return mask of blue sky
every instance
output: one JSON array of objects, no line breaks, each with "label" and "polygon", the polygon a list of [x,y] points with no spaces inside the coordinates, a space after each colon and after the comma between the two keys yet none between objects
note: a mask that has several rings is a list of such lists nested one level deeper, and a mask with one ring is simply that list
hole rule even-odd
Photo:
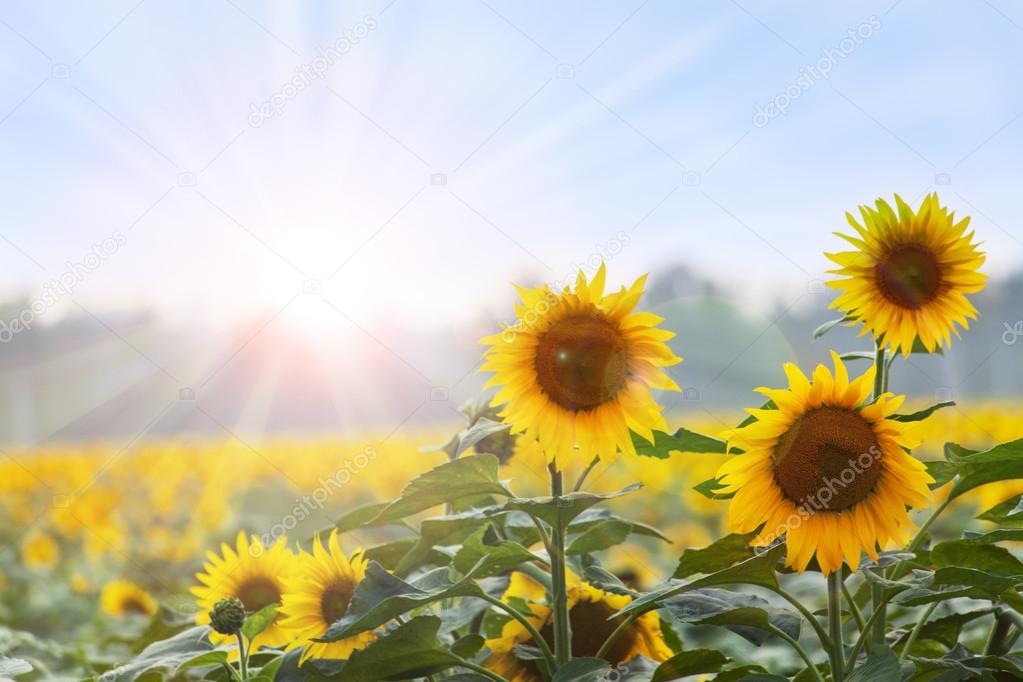
[{"label": "blue sky", "polygon": [[[825,3],[795,2],[523,2],[471,0],[315,3],[127,1],[90,3],[12,2],[0,7],[0,236],[0,294],[37,296],[44,283],[75,270],[102,241],[120,233],[124,242],[76,280],[72,297],[94,311],[154,306],[171,314],[217,319],[284,306],[310,279],[322,282],[323,296],[355,319],[398,318],[425,325],[508,309],[511,279],[563,280],[576,265],[611,247],[610,281],[619,282],[682,261],[752,306],[803,292],[828,267],[820,252],[838,248],[845,210],[896,191],[912,202],[934,188],[958,213],[971,215],[995,276],[1018,269],[1023,252],[1017,197],[1023,137],[1023,93],[1018,86],[1023,54],[1023,10],[1004,0]],[[356,35],[308,87],[285,96],[285,84],[315,64],[320,49]],[[794,91],[785,113],[755,126],[756,109]],[[798,80],[829,51],[834,58],[828,78]],[[276,96],[280,111],[253,125],[252,111]],[[867,32],[849,51],[848,32]]]}]

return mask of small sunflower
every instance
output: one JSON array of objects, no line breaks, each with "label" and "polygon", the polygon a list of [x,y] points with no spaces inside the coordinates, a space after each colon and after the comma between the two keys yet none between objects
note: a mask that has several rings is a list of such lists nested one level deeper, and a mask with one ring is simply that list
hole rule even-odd
[{"label": "small sunflower", "polygon": [[[221,598],[235,597],[243,602],[247,614],[254,613],[272,604],[280,604],[284,588],[284,580],[294,575],[296,559],[283,537],[267,548],[257,536],[247,538],[245,532],[239,532],[234,548],[222,542],[220,556],[211,551],[207,552],[208,562],[204,564],[204,572],[195,576],[201,584],[192,588],[198,604],[197,623],[207,625],[210,621],[209,612]],[[291,634],[281,626],[282,617],[279,613],[273,622],[250,643],[254,652],[261,646],[280,647],[290,644]],[[211,631],[210,639],[215,645],[231,643],[234,638]]]},{"label": "small sunflower", "polygon": [[878,546],[884,547],[889,540],[902,540],[911,524],[906,507],[924,508],[929,502],[928,484],[934,482],[922,463],[905,451],[918,443],[908,432],[910,425],[889,418],[905,400],[888,392],[869,405],[861,405],[871,392],[875,368],[851,381],[839,356],[833,352],[834,376],[823,364],[816,367],[811,381],[792,363],[784,365],[790,386],[786,389],[757,388],[776,405],[777,409],[747,409],[757,420],[729,434],[729,445],[745,451],[728,459],[718,472],[724,493],[735,493],[730,505],[728,523],[732,532],[749,533],[763,526],[753,544],[763,547],[784,534],[787,546],[787,564],[802,572],[815,554],[824,575],[840,568],[844,559],[855,570],[863,550],[876,561]]},{"label": "small sunflower", "polygon": [[[622,622],[622,618],[609,620],[612,615],[633,601],[629,596],[608,593],[580,580],[577,576],[570,574],[568,589],[569,618],[571,623],[573,658],[594,657],[607,639]],[[660,620],[655,612],[648,612],[639,617],[614,643],[607,654],[607,660],[614,666],[625,663],[640,655],[661,663],[674,654],[666,643],[660,627]],[[535,646],[529,633],[518,621],[512,620],[504,624],[501,636],[485,642],[492,653],[485,666],[513,682],[542,682],[543,678],[534,661],[516,659],[514,649],[517,644]],[[543,587],[528,576],[513,572],[504,600],[514,598],[525,601],[533,615],[528,617],[549,646],[553,647],[553,625],[552,610]]]},{"label": "small sunflower", "polygon": [[36,532],[27,536],[21,544],[21,558],[23,563],[27,568],[35,570],[48,570],[54,568],[60,560],[60,548],[56,541],[49,535],[43,532]]},{"label": "small sunflower", "polygon": [[968,217],[956,222],[954,214],[939,204],[937,194],[929,194],[916,214],[897,194],[895,200],[898,214],[882,199],[876,201],[877,210],[861,205],[862,225],[849,213],[846,218],[859,237],[835,233],[856,247],[855,251],[824,254],[840,267],[830,272],[844,277],[827,283],[842,292],[831,305],[864,324],[861,335],[868,332],[896,351],[909,355],[917,338],[929,352],[951,343],[951,333],[960,334],[956,324],[968,329],[968,319],[976,319],[977,311],[965,295],[981,291],[987,276],[978,271],[986,258],[972,241],[974,233],[966,231],[970,221]]},{"label": "small sunflower", "polygon": [[109,615],[116,617],[122,617],[132,615],[152,616],[157,610],[157,605],[155,601],[143,588],[132,582],[125,580],[118,580],[107,583],[103,588],[100,597],[100,605],[102,610]]},{"label": "small sunflower", "polygon": [[494,373],[486,386],[501,386],[492,403],[504,406],[499,416],[512,425],[511,431],[538,440],[549,462],[556,457],[562,467],[575,462],[584,466],[597,456],[610,461],[619,453],[635,454],[630,430],[653,442],[653,429],[667,430],[659,405],[654,400],[650,389],[680,390],[662,368],[681,362],[665,343],[675,333],[656,327],[664,319],[649,312],[633,312],[642,294],[646,276],[640,277],[631,287],[605,296],[605,268],[603,264],[589,283],[581,270],[573,290],[566,286],[559,294],[546,285],[535,289],[517,288],[523,302],[516,306],[517,323],[480,342],[488,345],[482,370]]},{"label": "small sunflower", "polygon": [[342,552],[338,539],[338,533],[335,529],[330,535],[326,549],[318,537],[314,538],[312,555],[301,550],[298,559],[299,570],[294,576],[286,580],[281,611],[283,618],[281,625],[292,633],[294,640],[288,645],[288,650],[304,647],[300,663],[310,658],[327,659],[347,659],[353,651],[362,649],[375,640],[373,632],[364,632],[350,638],[334,642],[313,642],[309,640],[323,636],[329,627],[345,615],[357,586],[364,577],[368,561],[357,551],[349,558]]}]

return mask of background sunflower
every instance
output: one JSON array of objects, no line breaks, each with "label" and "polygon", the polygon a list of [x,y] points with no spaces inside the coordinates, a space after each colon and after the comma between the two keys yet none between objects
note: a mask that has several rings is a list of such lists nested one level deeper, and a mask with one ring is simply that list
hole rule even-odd
[{"label": "background sunflower", "polygon": [[831,305],[864,324],[861,333],[870,332],[886,345],[908,356],[917,338],[929,352],[951,343],[951,333],[958,335],[957,324],[967,329],[969,320],[976,317],[976,310],[966,295],[981,291],[987,276],[977,271],[986,259],[972,242],[973,232],[966,233],[969,217],[956,222],[953,214],[939,203],[936,192],[927,196],[916,213],[896,194],[897,213],[882,199],[877,200],[875,209],[861,205],[862,226],[847,212],[847,220],[860,237],[837,234],[857,248],[853,251],[824,254],[841,267],[830,272],[844,277],[827,283],[842,292]]},{"label": "background sunflower", "polygon": [[152,616],[157,611],[157,603],[142,587],[130,581],[124,580],[117,580],[106,584],[101,591],[100,600],[101,609],[109,615],[117,617],[132,615]]},{"label": "background sunflower", "polygon": [[365,576],[367,561],[358,550],[348,559],[341,549],[336,528],[330,535],[325,549],[318,536],[313,540],[312,555],[301,549],[297,558],[298,572],[284,581],[285,589],[282,599],[281,626],[289,630],[294,638],[287,649],[304,648],[300,662],[310,658],[329,659],[347,659],[353,651],[363,648],[376,639],[372,632],[364,632],[350,638],[333,642],[316,642],[310,641],[325,634],[328,628],[346,614],[352,597],[358,584]]},{"label": "background sunflower", "polygon": [[[257,536],[248,537],[243,530],[237,536],[234,549],[225,543],[221,544],[221,556],[208,551],[208,562],[204,564],[205,572],[195,575],[201,585],[192,588],[192,592],[198,599],[197,623],[209,624],[209,612],[218,600],[228,597],[234,597],[242,601],[248,614],[254,613],[272,604],[280,604],[284,590],[284,580],[293,575],[296,569],[296,559],[283,537],[267,548]],[[282,647],[290,643],[292,636],[281,624],[282,617],[279,612],[272,623],[250,643],[251,651],[257,651],[261,646]],[[225,644],[233,641],[233,637],[212,632],[208,635],[214,644]]]}]

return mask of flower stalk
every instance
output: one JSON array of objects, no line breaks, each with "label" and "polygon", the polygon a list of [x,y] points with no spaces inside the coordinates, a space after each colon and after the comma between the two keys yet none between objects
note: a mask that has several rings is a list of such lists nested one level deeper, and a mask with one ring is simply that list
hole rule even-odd
[{"label": "flower stalk", "polygon": [[843,682],[845,668],[842,629],[842,610],[841,606],[842,588],[842,578],[841,569],[830,573],[827,578],[828,594],[828,613],[830,641],[831,645],[829,650],[832,675],[833,682]]},{"label": "flower stalk", "polygon": [[[552,602],[554,641],[554,653],[557,666],[562,666],[571,659],[571,626],[569,618],[567,587],[566,543],[567,530],[559,515],[552,530],[551,546]],[[549,466],[552,496],[556,505],[560,503],[559,499],[564,493],[562,472],[557,468],[556,462],[552,462]]]}]

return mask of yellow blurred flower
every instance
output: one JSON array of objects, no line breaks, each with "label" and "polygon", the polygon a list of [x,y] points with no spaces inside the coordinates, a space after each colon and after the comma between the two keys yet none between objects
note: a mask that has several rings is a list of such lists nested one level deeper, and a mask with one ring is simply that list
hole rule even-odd
[{"label": "yellow blurred flower", "polygon": [[23,539],[21,546],[21,558],[23,563],[27,568],[37,570],[48,570],[56,566],[60,559],[60,548],[56,541],[49,535],[43,532],[33,532]]},{"label": "yellow blurred flower", "polygon": [[101,591],[100,600],[101,609],[109,615],[116,617],[131,615],[151,616],[157,611],[157,605],[154,599],[142,588],[133,582],[125,580],[117,580],[106,584]]}]

